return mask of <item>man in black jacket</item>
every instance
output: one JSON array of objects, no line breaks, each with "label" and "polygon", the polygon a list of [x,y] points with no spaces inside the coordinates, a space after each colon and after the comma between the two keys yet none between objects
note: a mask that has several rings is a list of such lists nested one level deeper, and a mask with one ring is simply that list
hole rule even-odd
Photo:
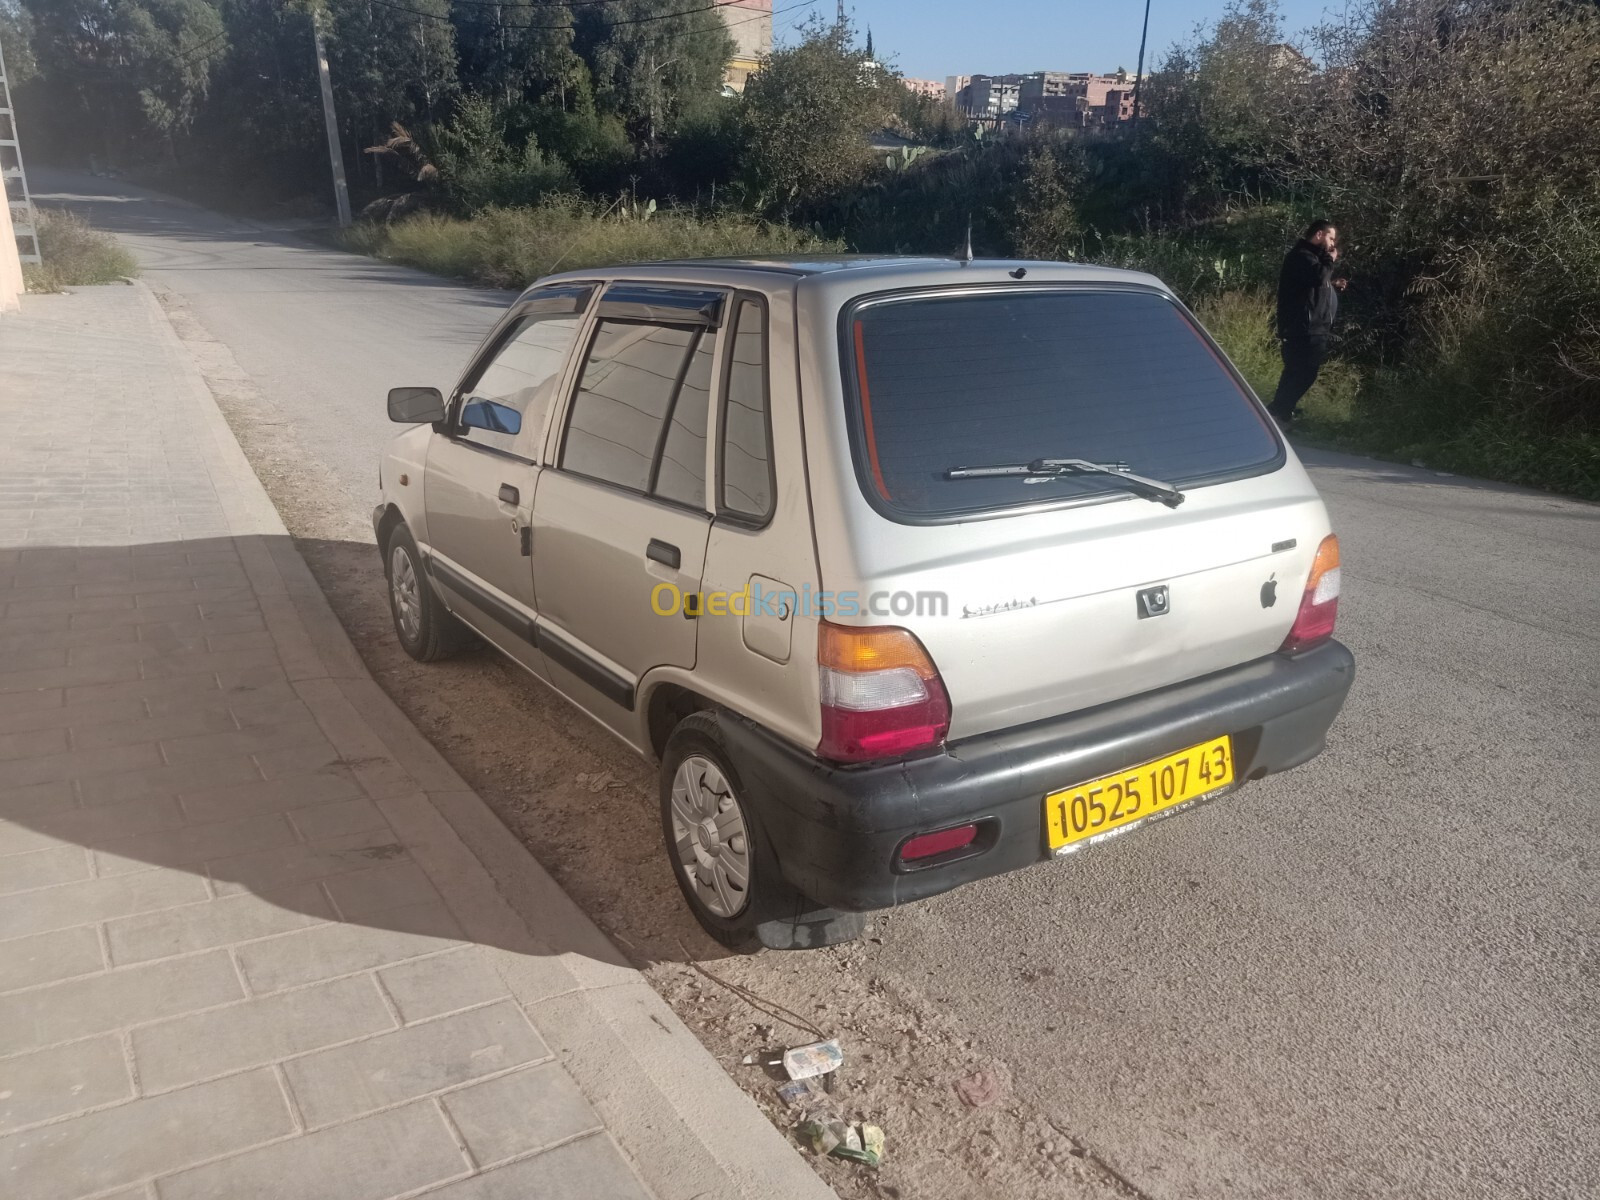
[{"label": "man in black jacket", "polygon": [[1338,292],[1343,290],[1345,281],[1331,277],[1339,255],[1337,230],[1331,221],[1320,219],[1312,223],[1284,260],[1278,286],[1276,323],[1284,368],[1269,410],[1286,430],[1294,417],[1297,404],[1315,382],[1325,356],[1338,305]]}]

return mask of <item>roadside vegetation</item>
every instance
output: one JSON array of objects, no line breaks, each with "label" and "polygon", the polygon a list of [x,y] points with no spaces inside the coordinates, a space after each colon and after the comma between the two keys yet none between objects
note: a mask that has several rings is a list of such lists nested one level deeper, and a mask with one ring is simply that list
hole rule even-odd
[{"label": "roadside vegetation", "polygon": [[27,290],[38,293],[57,293],[68,287],[113,283],[139,274],[136,259],[109,235],[93,229],[81,218],[71,213],[37,210],[41,265],[24,264],[23,273]]},{"label": "roadside vegetation", "polygon": [[[834,250],[952,254],[971,236],[976,253],[1092,261],[1148,270],[1170,283],[1210,326],[1261,394],[1271,394],[1279,367],[1269,316],[1281,256],[1312,216],[1340,224],[1349,289],[1342,298],[1337,353],[1303,407],[1303,436],[1322,443],[1600,499],[1600,73],[1600,6],[1575,0],[1357,0],[1308,31],[1285,31],[1274,0],[1235,0],[1220,19],[1156,58],[1137,125],[1106,132],[971,128],[947,106],[909,92],[848,25],[814,22],[772,55],[738,98],[720,94],[730,41],[716,14],[660,0],[605,0],[533,10],[415,0],[402,7],[322,0],[348,176],[363,222],[348,235],[353,248],[478,282],[516,287],[554,268],[684,256]],[[218,178],[262,206],[325,202],[327,183],[308,18],[298,7],[188,0],[154,25],[133,18],[164,0],[122,0],[106,23],[88,19],[104,0],[0,0],[0,23],[24,118],[56,157],[123,167],[216,204]],[[868,150],[879,130],[900,135],[906,149]]]},{"label": "roadside vegetation", "polygon": [[842,243],[782,224],[771,223],[737,212],[703,213],[692,210],[659,212],[629,204],[605,205],[568,195],[558,195],[526,208],[486,208],[469,219],[427,211],[391,224],[367,221],[352,228],[342,239],[348,249],[493,287],[520,288],[549,273],[624,262],[670,259],[829,252],[843,249]]}]

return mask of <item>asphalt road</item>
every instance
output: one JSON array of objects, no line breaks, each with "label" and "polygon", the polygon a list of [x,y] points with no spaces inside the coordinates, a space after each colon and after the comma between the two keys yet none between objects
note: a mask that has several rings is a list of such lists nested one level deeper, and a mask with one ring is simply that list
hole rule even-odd
[{"label": "asphalt road", "polygon": [[[851,969],[890,987],[911,983],[1009,1066],[1016,1090],[1152,1200],[1182,1197],[1591,1197],[1600,1194],[1600,974],[1596,961],[1600,824],[1600,507],[1366,459],[1305,451],[1342,541],[1345,567],[1340,634],[1359,657],[1357,686],[1323,757],[1221,802],[1069,862],[993,880],[900,912]],[[392,432],[381,411],[384,389],[401,383],[448,386],[505,298],[335,252],[105,181],[40,173],[38,192],[59,195],[129,242],[153,286],[172,293],[232,355],[292,428],[283,432],[357,532],[371,507],[377,451]]]}]

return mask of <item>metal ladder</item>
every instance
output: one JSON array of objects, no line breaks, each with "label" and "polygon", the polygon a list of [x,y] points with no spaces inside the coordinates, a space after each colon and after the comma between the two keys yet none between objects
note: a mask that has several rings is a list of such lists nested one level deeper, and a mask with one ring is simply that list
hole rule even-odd
[{"label": "metal ladder", "polygon": [[[0,50],[0,191],[9,207],[20,260],[24,263],[39,264],[41,260],[35,211],[27,185],[3,54]],[[12,186],[12,180],[16,180],[16,190]]]}]

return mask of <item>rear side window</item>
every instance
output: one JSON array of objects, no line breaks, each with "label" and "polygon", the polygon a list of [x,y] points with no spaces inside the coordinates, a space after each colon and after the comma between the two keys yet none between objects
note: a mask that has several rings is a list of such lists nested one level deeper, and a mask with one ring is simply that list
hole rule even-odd
[{"label": "rear side window", "polygon": [[774,488],[770,423],[765,309],[759,302],[746,298],[740,302],[732,330],[720,448],[721,513],[763,523],[772,512]]},{"label": "rear side window", "polygon": [[1026,483],[1022,477],[947,479],[952,468],[1021,464],[1041,458],[1072,458],[1123,465],[1123,469],[1183,486],[1262,473],[1281,463],[1282,452],[1264,419],[1194,324],[1176,304],[1154,292],[1079,289],[1037,290],[871,300],[844,313],[842,348],[857,470],[867,497],[891,514],[915,521],[1102,494],[1124,494],[1114,483],[1088,475],[1061,475]]},{"label": "rear side window", "polygon": [[599,321],[571,410],[561,457],[561,468],[645,494],[698,508],[704,506],[705,438],[713,332],[708,329],[607,320]]}]

